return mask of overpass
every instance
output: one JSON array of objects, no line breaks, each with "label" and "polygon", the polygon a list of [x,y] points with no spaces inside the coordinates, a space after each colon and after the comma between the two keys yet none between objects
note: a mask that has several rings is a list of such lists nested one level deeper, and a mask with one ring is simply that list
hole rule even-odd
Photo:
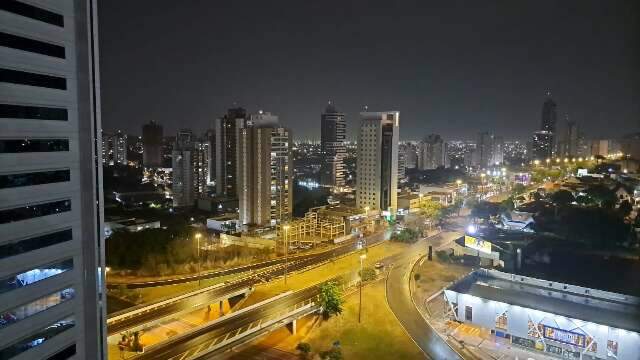
[{"label": "overpass", "polygon": [[316,285],[296,292],[287,292],[254,305],[229,314],[197,328],[173,337],[166,341],[145,348],[144,352],[131,358],[136,360],[163,359],[207,359],[212,358],[234,346],[242,343],[282,326],[288,325],[295,334],[297,319],[318,310],[317,299],[320,290]]}]

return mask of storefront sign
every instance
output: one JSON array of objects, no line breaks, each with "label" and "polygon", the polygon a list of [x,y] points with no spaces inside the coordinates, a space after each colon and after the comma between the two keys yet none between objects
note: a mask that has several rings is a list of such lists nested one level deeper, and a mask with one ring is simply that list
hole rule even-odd
[{"label": "storefront sign", "polygon": [[465,246],[469,248],[477,250],[484,253],[491,254],[491,243],[478,238],[466,235],[465,236]]},{"label": "storefront sign", "polygon": [[545,325],[543,335],[545,338],[549,339],[563,343],[581,347],[586,347],[586,335],[581,334],[560,329],[548,326]]}]

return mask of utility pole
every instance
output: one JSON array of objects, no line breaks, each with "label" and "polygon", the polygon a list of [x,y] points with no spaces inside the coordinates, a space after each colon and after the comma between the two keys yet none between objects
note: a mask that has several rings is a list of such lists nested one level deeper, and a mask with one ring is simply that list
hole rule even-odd
[{"label": "utility pole", "polygon": [[289,227],[289,225],[285,225],[283,226],[284,236],[285,258],[285,265],[284,278],[284,282],[285,286],[287,285],[287,281],[288,263],[288,247],[287,234]]},{"label": "utility pole", "polygon": [[360,274],[359,295],[359,305],[358,320],[359,324],[361,322],[362,302],[362,294],[363,272],[363,261],[366,257],[366,254],[361,254],[360,257]]},{"label": "utility pole", "polygon": [[197,241],[197,247],[198,267],[198,286],[200,289],[201,285],[201,266],[200,247],[200,240],[201,234],[196,232],[195,237]]}]

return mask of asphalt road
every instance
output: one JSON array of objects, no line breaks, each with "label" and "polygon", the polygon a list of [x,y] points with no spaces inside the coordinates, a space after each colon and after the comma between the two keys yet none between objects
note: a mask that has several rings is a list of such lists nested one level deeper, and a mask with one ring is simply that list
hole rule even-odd
[{"label": "asphalt road", "polygon": [[[443,339],[439,337],[435,331],[425,320],[412,302],[409,287],[409,277],[413,263],[427,250],[427,241],[423,240],[417,243],[408,251],[402,254],[400,258],[394,260],[394,264],[389,271],[386,283],[386,291],[387,301],[391,309],[409,335],[425,354],[427,358],[438,359],[462,359]],[[439,246],[443,238],[441,235],[435,235],[428,239],[435,247]]]},{"label": "asphalt road", "polygon": [[160,359],[164,360],[173,358],[179,356],[192,349],[202,347],[201,352],[207,348],[203,345],[209,345],[217,338],[229,333],[233,333],[244,328],[257,321],[277,314],[296,304],[300,303],[317,295],[320,290],[316,287],[312,287],[288,295],[264,305],[254,308],[239,315],[228,318],[223,318],[214,325],[203,327],[183,338],[170,339],[158,347],[147,350],[142,354],[137,356],[136,360]]},{"label": "asphalt road", "polygon": [[[228,282],[226,285],[207,292],[189,297],[177,302],[171,303],[148,312],[140,313],[139,315],[124,319],[118,322],[108,325],[108,334],[115,334],[134,327],[140,325],[190,309],[194,309],[223,298],[228,294],[243,288],[252,287],[257,284],[264,282],[276,277],[283,276],[285,271],[283,265],[270,267],[258,273],[233,281]],[[287,270],[290,273],[331,259],[338,256],[344,255],[356,250],[356,241],[321,253],[310,254],[307,256],[295,258],[288,263]],[[367,238],[367,246],[383,241],[385,237],[385,232],[380,232]]]}]

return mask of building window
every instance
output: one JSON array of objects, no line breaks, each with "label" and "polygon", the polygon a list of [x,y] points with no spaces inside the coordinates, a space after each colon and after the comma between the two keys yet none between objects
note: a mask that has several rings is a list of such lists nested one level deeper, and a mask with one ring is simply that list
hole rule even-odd
[{"label": "building window", "polygon": [[69,140],[65,139],[31,139],[1,140],[0,138],[0,153],[18,153],[41,152],[50,152],[69,151]]},{"label": "building window", "polygon": [[75,293],[73,288],[65,288],[67,289],[60,290],[31,302],[6,311],[0,314],[0,318],[4,321],[0,321],[0,329],[39,313],[73,298]]},{"label": "building window", "polygon": [[13,0],[2,0],[0,3],[0,9],[8,12],[23,16],[61,27],[64,27],[64,17],[61,15],[38,7]]},{"label": "building window", "polygon": [[75,319],[72,317],[68,317],[52,324],[23,339],[0,350],[0,359],[9,359],[38,346],[49,340],[59,334],[75,326]]},{"label": "building window", "polygon": [[15,70],[0,68],[0,82],[41,87],[63,90],[67,90],[66,79],[61,77],[49,75],[32,73],[30,72]]},{"label": "building window", "polygon": [[61,46],[19,36],[2,32],[0,32],[0,46],[2,46],[19,50],[65,59],[65,48]]},{"label": "building window", "polygon": [[69,271],[73,269],[73,259],[68,259],[53,264],[45,265],[11,276],[0,279],[0,294],[8,292],[18,288],[26,286],[57,275]]},{"label": "building window", "polygon": [[54,245],[72,240],[72,229],[66,229],[64,230],[55,232],[39,236],[0,245],[0,259],[2,259]]},{"label": "building window", "polygon": [[501,330],[507,330],[508,324],[508,315],[506,311],[496,316],[495,324],[495,328]]},{"label": "building window", "polygon": [[30,119],[41,120],[49,120],[68,121],[68,110],[63,108],[58,108],[35,106],[29,106],[5,104],[0,104],[0,118]]},{"label": "building window", "polygon": [[46,359],[49,360],[66,360],[70,358],[76,354],[76,345],[74,344],[53,355]]},{"label": "building window", "polygon": [[465,320],[471,322],[472,320],[472,307],[470,306],[465,306]]},{"label": "building window", "polygon": [[47,184],[53,183],[66,182],[70,181],[70,170],[54,170],[52,171],[45,171],[26,173],[16,174],[0,175],[0,189]]},{"label": "building window", "polygon": [[0,224],[1,224],[19,221],[45,216],[71,211],[71,200],[60,200],[51,202],[32,205],[28,205],[20,207],[3,210],[0,210]]}]

